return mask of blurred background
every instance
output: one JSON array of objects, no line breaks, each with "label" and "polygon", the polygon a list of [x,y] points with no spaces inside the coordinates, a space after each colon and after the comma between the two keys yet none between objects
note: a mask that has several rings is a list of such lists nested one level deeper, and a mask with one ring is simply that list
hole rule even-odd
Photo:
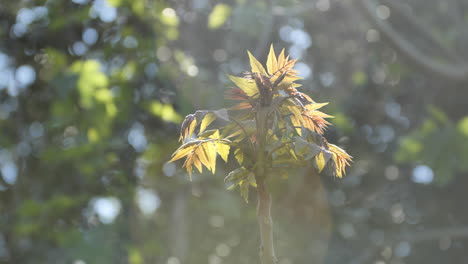
[{"label": "blurred background", "polygon": [[328,175],[316,176],[310,168],[290,172],[288,179],[276,180],[272,186],[275,241],[280,264],[310,263],[339,264],[468,263],[468,211],[466,206],[468,178],[468,2],[461,0],[316,0],[224,1],[202,0],[0,0],[0,263],[63,263],[80,264],[103,263],[219,264],[258,263],[259,238],[255,212],[255,194],[247,205],[236,190],[227,191],[223,179],[236,163],[218,166],[216,175],[197,175],[189,182],[180,162],[165,164],[178,145],[177,136],[182,118],[198,109],[216,109],[224,107],[223,92],[230,84],[225,74],[237,75],[248,68],[247,49],[264,62],[270,43],[299,59],[296,67],[303,77],[301,90],[318,102],[331,102],[323,110],[335,116],[326,135],[329,141],[345,148],[355,159],[345,179],[334,179]]}]

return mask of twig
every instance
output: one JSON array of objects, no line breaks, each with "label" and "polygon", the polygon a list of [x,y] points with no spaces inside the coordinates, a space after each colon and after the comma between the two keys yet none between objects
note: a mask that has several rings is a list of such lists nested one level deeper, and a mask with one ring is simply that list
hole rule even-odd
[{"label": "twig", "polygon": [[443,78],[456,81],[468,81],[468,66],[464,64],[463,65],[451,64],[440,62],[430,57],[423,53],[394,29],[388,22],[379,18],[376,13],[376,4],[371,0],[358,0],[357,3],[359,3],[367,15],[373,23],[379,30],[389,41],[393,45],[395,49],[404,54],[414,63],[421,68],[437,75]]}]

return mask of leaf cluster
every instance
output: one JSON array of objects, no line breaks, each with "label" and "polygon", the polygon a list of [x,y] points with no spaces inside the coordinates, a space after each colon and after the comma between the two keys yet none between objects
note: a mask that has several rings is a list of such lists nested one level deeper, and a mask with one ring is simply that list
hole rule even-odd
[{"label": "leaf cluster", "polygon": [[[231,152],[241,167],[226,176],[226,181],[231,182],[231,187],[240,186],[243,197],[247,200],[246,187],[255,185],[255,179],[253,175],[258,162],[256,152],[264,151],[267,158],[265,162],[266,175],[285,174],[288,168],[313,164],[320,173],[326,168],[335,176],[341,178],[345,174],[345,170],[351,160],[350,156],[338,146],[328,143],[322,134],[330,123],[325,119],[333,117],[324,113],[320,109],[329,103],[316,103],[307,95],[297,90],[300,85],[294,82],[300,79],[297,71],[293,68],[296,62],[284,54],[284,48],[277,57],[271,45],[265,68],[249,51],[251,72],[243,72],[243,76],[228,76],[235,85],[226,92],[226,99],[236,102],[230,108],[213,111],[198,111],[185,117],[181,127],[180,140],[182,144],[174,153],[170,162],[185,158],[184,166],[190,176],[194,167],[201,173],[204,166],[214,174],[217,154],[226,162]],[[217,128],[208,129],[216,120],[218,124]]]}]

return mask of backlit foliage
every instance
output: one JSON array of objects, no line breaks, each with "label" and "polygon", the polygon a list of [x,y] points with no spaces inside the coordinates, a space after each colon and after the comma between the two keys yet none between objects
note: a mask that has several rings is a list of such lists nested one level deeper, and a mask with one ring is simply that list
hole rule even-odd
[{"label": "backlit foliage", "polygon": [[[170,162],[185,158],[184,166],[190,176],[194,167],[201,173],[205,167],[214,174],[215,170],[217,154],[227,163],[230,152],[241,167],[228,174],[225,180],[232,183],[231,187],[239,186],[243,197],[247,200],[248,186],[255,186],[255,177],[253,177],[259,143],[258,137],[264,137],[264,148],[267,153],[266,169],[268,177],[287,174],[285,169],[313,164],[320,173],[326,168],[330,173],[339,178],[343,177],[351,158],[344,150],[330,143],[322,136],[329,122],[324,119],[332,117],[319,110],[328,103],[316,103],[307,95],[297,90],[300,85],[294,82],[300,79],[294,67],[296,60],[292,60],[284,54],[283,49],[277,58],[273,46],[271,46],[265,67],[249,52],[251,72],[244,72],[242,77],[228,76],[236,86],[226,91],[226,98],[235,102],[232,107],[213,111],[198,111],[185,117],[181,127],[180,140],[182,144],[174,153]],[[257,115],[259,111],[264,111],[266,118],[265,122],[260,122]],[[264,131],[264,135],[260,135],[258,131]]]}]

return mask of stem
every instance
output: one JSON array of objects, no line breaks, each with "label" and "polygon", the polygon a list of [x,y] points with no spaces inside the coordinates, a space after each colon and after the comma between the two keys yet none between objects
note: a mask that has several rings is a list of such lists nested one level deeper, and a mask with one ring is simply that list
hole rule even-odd
[{"label": "stem", "polygon": [[272,201],[265,184],[266,174],[266,148],[265,150],[266,128],[267,118],[268,112],[266,108],[260,108],[256,114],[257,136],[257,155],[255,175],[257,186],[257,195],[258,199],[257,210],[257,216],[260,232],[261,244],[259,253],[262,264],[276,264],[277,260],[275,254],[273,239],[273,232],[272,228],[273,222],[271,216],[271,205]]},{"label": "stem", "polygon": [[271,196],[268,192],[265,185],[264,180],[259,180],[261,181],[257,181],[257,193],[258,197],[257,214],[257,218],[259,226],[260,232],[261,241],[260,254],[261,264],[276,264],[277,260],[275,254],[273,239],[273,232],[272,228],[273,222],[271,216]]}]

